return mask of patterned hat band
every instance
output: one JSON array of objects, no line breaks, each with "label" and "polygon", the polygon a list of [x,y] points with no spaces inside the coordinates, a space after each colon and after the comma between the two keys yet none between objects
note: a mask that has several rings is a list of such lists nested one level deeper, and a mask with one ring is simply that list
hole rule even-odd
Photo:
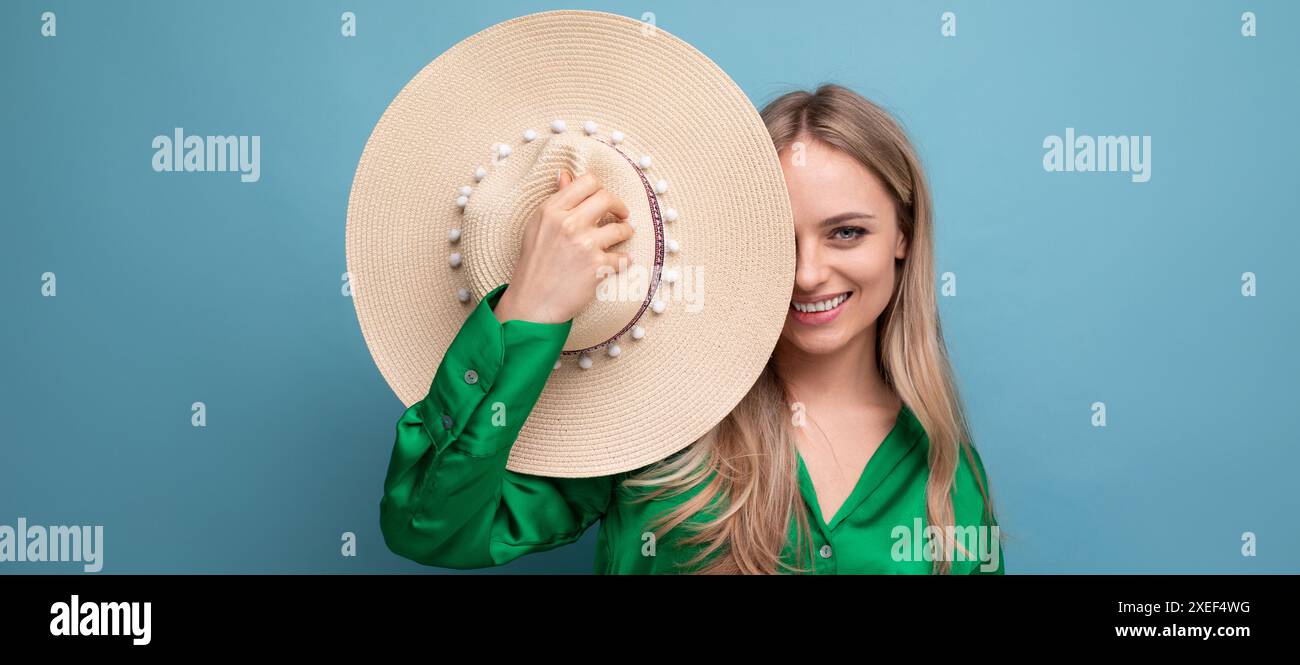
[{"label": "patterned hat band", "polygon": [[[645,295],[636,311],[620,329],[600,342],[578,349],[561,351],[561,356],[577,356],[579,368],[588,369],[593,365],[592,353],[604,348],[610,358],[621,356],[622,348],[618,342],[626,334],[636,341],[644,338],[647,331],[641,320],[647,309],[658,315],[666,312],[667,302],[656,297],[661,282],[672,283],[679,279],[676,269],[664,267],[665,252],[676,255],[680,248],[676,239],[666,238],[664,222],[676,222],[679,213],[671,207],[661,209],[660,197],[668,191],[668,180],[660,179],[653,184],[645,172],[652,167],[653,159],[647,154],[635,159],[619,146],[626,139],[622,132],[615,130],[606,138],[597,135],[598,125],[590,120],[582,123],[585,136],[614,150],[635,172],[645,196],[654,231],[654,258],[648,287]],[[516,146],[506,143],[498,143],[492,146],[493,170],[480,165],[473,174],[475,183],[482,183],[499,164],[515,152]],[[461,185],[455,202],[463,215],[476,188],[469,185]],[[460,268],[465,259],[463,252],[454,248],[449,257],[449,264],[452,269]],[[567,129],[565,120],[557,119],[550,122],[550,131],[556,135],[563,135]],[[449,230],[448,239],[451,245],[458,245],[462,238],[462,229],[458,226]],[[462,285],[456,292],[457,299],[464,304],[470,301],[470,289]],[[531,128],[522,132],[522,144],[531,143],[538,138],[537,132]],[[562,363],[558,359],[554,367],[558,369]],[[615,279],[617,275],[611,275],[605,279]]]}]

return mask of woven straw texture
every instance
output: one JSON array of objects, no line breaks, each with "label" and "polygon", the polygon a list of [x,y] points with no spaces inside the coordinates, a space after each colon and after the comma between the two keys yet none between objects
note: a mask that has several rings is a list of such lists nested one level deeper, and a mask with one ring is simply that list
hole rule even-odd
[{"label": "woven straw texture", "polygon": [[[580,369],[574,356],[564,355],[508,454],[507,470],[553,477],[590,477],[632,470],[667,457],[702,437],[740,401],[763,369],[782,329],[793,285],[795,264],[792,214],[777,155],[757,111],[733,81],[702,53],[673,35],[630,18],[601,12],[564,10],[533,14],[498,23],[460,42],[425,67],[397,95],[370,135],[355,175],[348,208],[346,251],[361,331],[379,371],[406,407],[424,398],[447,347],[483,294],[509,279],[518,254],[519,232],[532,207],[554,191],[554,168],[561,163],[579,173],[590,169],[630,206],[637,234],[615,249],[630,252],[647,269],[654,261],[654,236],[647,199],[635,170],[610,147],[583,135],[583,121],[595,121],[602,139],[617,129],[627,136],[618,147],[632,157],[651,154],[650,181],[667,180],[669,189],[657,197],[660,208],[674,207],[681,218],[662,227],[681,247],[663,261],[696,286],[659,284],[666,311],[643,314],[644,339],[622,338],[617,359],[595,351],[591,369]],[[596,343],[628,322],[640,302],[597,300],[576,318],[565,350]],[[465,211],[455,203],[462,185],[475,187]],[[492,149],[503,142],[515,150],[498,162]],[[463,264],[454,270],[447,263],[451,251],[463,252]],[[550,122],[565,119],[568,131],[554,135]],[[463,228],[460,243],[448,243],[448,231]],[[474,170],[483,165],[490,174],[475,183]],[[469,303],[457,300],[457,288],[470,290]],[[525,143],[521,134],[531,127],[538,139]]]}]

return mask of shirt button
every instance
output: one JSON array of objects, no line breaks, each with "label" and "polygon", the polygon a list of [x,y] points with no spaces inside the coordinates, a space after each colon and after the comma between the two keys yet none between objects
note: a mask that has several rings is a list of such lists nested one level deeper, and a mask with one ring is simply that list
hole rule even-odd
[{"label": "shirt button", "polygon": [[464,379],[467,384],[474,384],[478,381],[478,376],[476,372],[472,369],[466,371],[464,375]]},{"label": "shirt button", "polygon": [[453,421],[451,417],[447,414],[443,414],[441,418],[442,423],[444,428],[450,430],[453,425]]},{"label": "shirt button", "polygon": [[832,549],[830,545],[823,545],[820,549],[820,556],[823,558],[830,558],[832,554]]}]

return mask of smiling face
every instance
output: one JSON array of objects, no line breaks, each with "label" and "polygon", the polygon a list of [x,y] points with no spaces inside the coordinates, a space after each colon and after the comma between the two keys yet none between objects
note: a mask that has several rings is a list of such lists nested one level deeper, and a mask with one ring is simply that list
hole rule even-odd
[{"label": "smiling face", "polygon": [[874,324],[893,296],[897,259],[905,258],[906,240],[899,227],[892,198],[878,176],[851,156],[804,133],[794,140],[803,147],[801,161],[795,149],[782,149],[780,158],[795,218],[797,262],[794,290],[780,342],[808,355],[834,354],[873,330]]}]

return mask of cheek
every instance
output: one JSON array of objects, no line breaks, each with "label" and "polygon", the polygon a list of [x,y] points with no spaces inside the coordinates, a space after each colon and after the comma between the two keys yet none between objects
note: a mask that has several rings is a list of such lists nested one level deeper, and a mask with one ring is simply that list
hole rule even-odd
[{"label": "cheek", "polygon": [[856,308],[860,318],[868,322],[872,321],[881,314],[893,296],[895,276],[895,262],[892,252],[882,251],[878,245],[864,250],[863,254],[854,264],[854,273],[852,278],[860,292],[854,299],[859,301]]}]

